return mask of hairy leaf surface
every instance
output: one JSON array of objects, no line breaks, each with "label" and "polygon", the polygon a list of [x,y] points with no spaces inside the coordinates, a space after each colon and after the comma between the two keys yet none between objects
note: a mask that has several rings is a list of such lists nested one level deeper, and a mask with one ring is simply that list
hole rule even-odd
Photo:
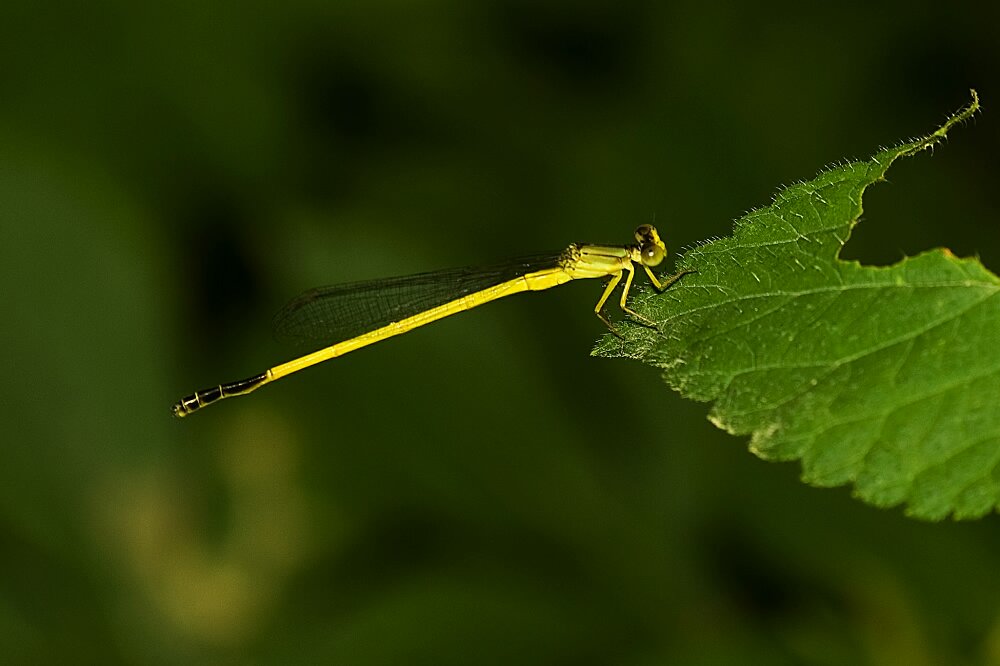
[{"label": "hairy leaf surface", "polygon": [[624,327],[625,340],[607,335],[594,354],[633,357],[662,369],[667,383],[686,397],[713,402],[710,420],[732,434],[751,435],[751,451],[768,460],[801,460],[804,481],[824,487],[852,483],[857,496],[880,507],[905,503],[909,514],[927,519],[979,517],[999,507],[1000,497],[1000,280],[977,260],[957,258],[946,249],[935,249],[886,267],[865,266],[837,258],[861,214],[864,189],[882,179],[893,161],[934,147],[955,124],[971,116],[979,107],[974,92],[972,102],[931,135],[879,152],[869,160],[843,164],[779,192],[770,206],[751,212],[738,221],[732,236],[701,245],[682,256],[678,267],[698,269],[662,295],[646,291],[634,298],[634,308],[658,324],[657,330],[631,323]]}]

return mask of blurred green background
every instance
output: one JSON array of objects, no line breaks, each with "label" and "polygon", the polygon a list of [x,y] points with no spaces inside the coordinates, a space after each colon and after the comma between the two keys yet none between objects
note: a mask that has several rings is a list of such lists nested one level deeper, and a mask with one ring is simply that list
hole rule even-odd
[{"label": "blurred green background", "polygon": [[728,230],[741,212],[767,203],[778,185],[810,177],[825,164],[929,131],[979,89],[985,111],[936,152],[894,165],[889,184],[872,189],[847,256],[884,264],[941,244],[1000,268],[997,185],[1000,180],[1000,53],[996,4],[967,13],[906,3],[795,3],[439,1],[132,2],[0,4],[0,173],[5,369],[0,391],[6,422],[0,454],[0,658],[6,664],[1000,664],[1000,534],[996,515],[975,523],[920,523],[852,501],[849,491],[805,488],[794,464],[764,464],[706,421],[707,406],[677,399],[646,366],[587,356],[603,327],[591,312],[600,285],[585,283],[501,302],[336,361],[180,422],[169,418],[169,405],[183,393],[260,371],[294,354],[271,338],[270,317],[287,299],[312,286],[483,262],[559,248],[572,241],[627,243],[635,225],[655,221],[673,251]]}]

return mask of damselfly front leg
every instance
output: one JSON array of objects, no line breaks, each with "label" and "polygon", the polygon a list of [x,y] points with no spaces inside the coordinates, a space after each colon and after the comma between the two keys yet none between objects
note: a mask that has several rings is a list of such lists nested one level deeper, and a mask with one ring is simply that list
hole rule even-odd
[{"label": "damselfly front leg", "polygon": [[649,266],[643,265],[643,266],[653,286],[660,292],[667,290],[682,277],[687,274],[699,272],[695,269],[685,269],[668,278],[665,282],[661,283],[655,276]]}]

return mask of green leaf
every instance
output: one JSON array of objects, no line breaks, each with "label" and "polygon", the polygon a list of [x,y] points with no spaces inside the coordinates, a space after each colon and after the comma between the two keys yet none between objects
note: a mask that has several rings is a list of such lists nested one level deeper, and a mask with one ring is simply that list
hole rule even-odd
[{"label": "green leaf", "polygon": [[656,329],[632,323],[623,325],[624,339],[606,335],[593,353],[610,357],[632,357],[662,369],[666,383],[688,398],[714,402],[709,420],[734,435],[751,434],[750,450],[767,460],[801,460],[804,481],[821,487],[853,483],[856,496],[879,507],[905,503],[908,514],[927,519],[979,517],[998,508],[1000,497],[1000,280],[974,259],[959,259],[944,249],[932,250],[887,267],[864,266],[837,257],[862,212],[862,194],[869,185],[881,180],[894,160],[934,147],[953,126],[979,110],[975,90],[970,104],[931,135],[879,152],[869,160],[842,164],[808,181],[780,190],[771,206],[751,212],[738,221],[732,236],[695,247],[679,260],[679,267],[698,269],[662,295],[644,290],[634,298],[633,308],[658,324]]}]

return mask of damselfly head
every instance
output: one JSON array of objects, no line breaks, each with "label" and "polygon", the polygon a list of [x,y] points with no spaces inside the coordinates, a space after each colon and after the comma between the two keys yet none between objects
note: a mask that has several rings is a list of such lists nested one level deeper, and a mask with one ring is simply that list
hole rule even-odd
[{"label": "damselfly head", "polygon": [[639,226],[634,233],[639,245],[639,252],[642,264],[647,266],[654,267],[661,263],[666,255],[666,248],[657,231],[652,225],[645,224]]}]

